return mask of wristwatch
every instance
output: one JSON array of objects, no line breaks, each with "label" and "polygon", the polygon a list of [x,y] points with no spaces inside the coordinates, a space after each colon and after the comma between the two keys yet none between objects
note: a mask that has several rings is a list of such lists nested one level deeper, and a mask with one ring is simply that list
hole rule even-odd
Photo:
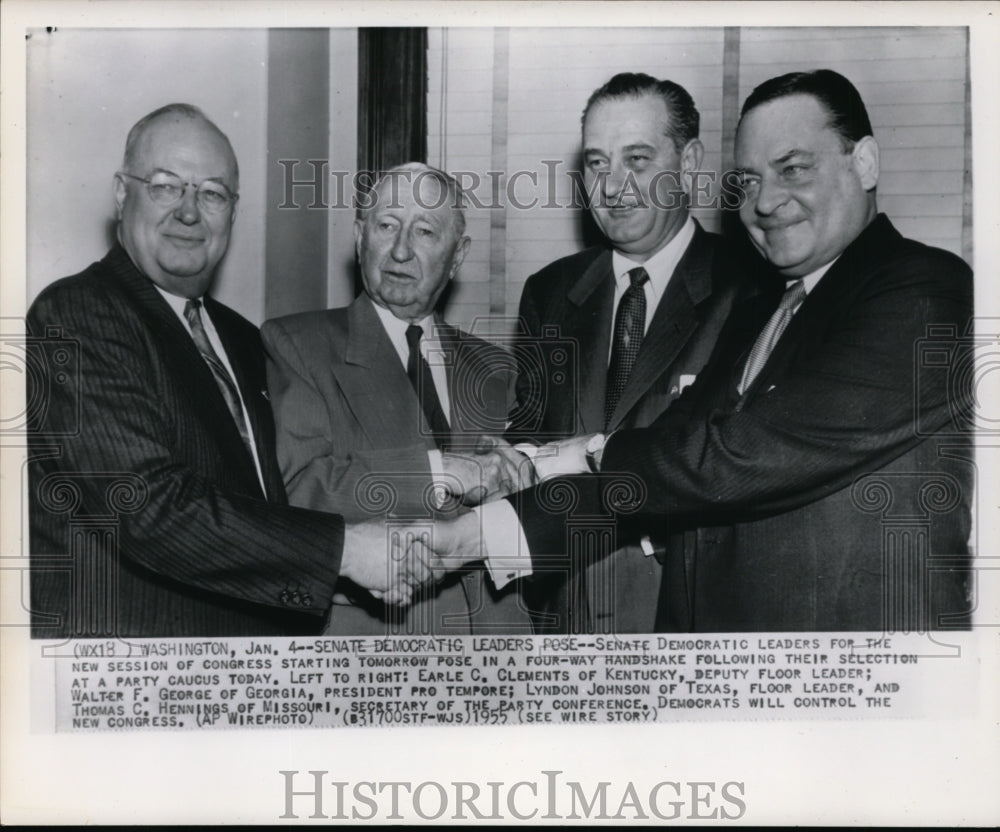
[{"label": "wristwatch", "polygon": [[598,473],[600,469],[600,464],[607,438],[604,434],[599,433],[592,436],[588,442],[585,449],[585,456],[588,467],[591,473]]}]

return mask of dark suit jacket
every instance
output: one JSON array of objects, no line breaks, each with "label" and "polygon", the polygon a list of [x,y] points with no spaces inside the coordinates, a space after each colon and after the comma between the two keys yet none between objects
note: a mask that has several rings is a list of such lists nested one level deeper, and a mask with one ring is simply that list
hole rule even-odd
[{"label": "dark suit jacket", "polygon": [[[519,350],[521,373],[517,383],[518,401],[508,436],[514,440],[546,440],[605,431],[606,382],[613,325],[612,309],[615,286],[611,250],[600,246],[560,259],[528,279],[519,306],[528,349]],[[706,232],[696,223],[696,231],[667,285],[645,335],[632,373],[607,430],[646,427],[663,414],[708,361],[739,286],[739,276],[724,252],[723,238]],[[613,557],[592,567],[585,576],[586,598],[574,592],[565,597],[558,583],[550,580],[528,592],[539,597],[533,602],[558,629],[630,632],[649,632],[653,626],[662,568],[658,559],[644,556],[638,545],[628,545]],[[582,609],[589,609],[589,621],[573,620]]]},{"label": "dark suit jacket", "polygon": [[343,537],[341,518],[288,507],[274,455],[273,422],[265,396],[264,357],[256,327],[226,307],[207,298],[205,305],[228,355],[251,421],[268,493],[265,501],[254,465],[212,376],[187,330],[154,287],[117,244],[103,260],[46,288],[29,308],[28,323],[36,366],[44,368],[32,381],[30,490],[33,635],[40,637],[85,636],[189,636],[277,634],[318,631],[334,591]]},{"label": "dark suit jacket", "polygon": [[[427,520],[441,514],[430,500],[432,479],[427,452],[435,447],[408,376],[368,296],[363,294],[346,308],[304,313],[265,322],[261,330],[268,355],[268,379],[278,430],[278,457],[292,504],[341,513],[350,521],[390,515]],[[380,635],[396,624],[416,631],[456,634],[529,624],[514,587],[497,593],[479,569],[466,571],[447,582],[437,595],[414,604],[407,612],[407,623],[386,618],[393,611],[343,581],[340,588],[354,604],[334,603],[327,632]],[[504,350],[444,324],[439,325],[443,353],[431,359],[446,361],[453,445],[472,446],[479,435],[503,433],[510,398],[512,361]]]},{"label": "dark suit jacket", "polygon": [[[843,253],[803,303],[761,373],[742,397],[735,391],[750,347],[777,303],[782,288],[748,296],[734,312],[706,369],[678,404],[649,428],[615,433],[606,446],[601,466],[606,478],[626,471],[645,493],[620,511],[638,511],[650,526],[696,527],[697,546],[669,554],[656,625],[658,630],[728,631],[835,630],[912,630],[966,625],[968,608],[968,545],[972,465],[963,414],[968,408],[968,378],[950,369],[957,366],[972,312],[971,271],[957,256],[902,238],[881,214]],[[532,552],[555,552],[566,543],[565,520],[527,494],[520,504]],[[592,494],[575,509],[580,513],[600,499]]]}]

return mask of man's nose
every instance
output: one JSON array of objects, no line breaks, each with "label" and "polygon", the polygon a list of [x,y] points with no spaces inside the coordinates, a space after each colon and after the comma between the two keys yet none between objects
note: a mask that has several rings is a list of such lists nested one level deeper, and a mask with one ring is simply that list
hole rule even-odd
[{"label": "man's nose", "polygon": [[623,167],[616,165],[611,165],[608,169],[602,176],[601,186],[604,197],[609,201],[614,201],[621,191],[626,177]]},{"label": "man's nose", "polygon": [[393,259],[399,262],[406,261],[412,257],[413,251],[408,231],[402,228],[397,231],[391,252]]},{"label": "man's nose", "polygon": [[197,188],[190,184],[186,186],[181,199],[174,211],[176,217],[182,222],[189,225],[193,224],[199,221],[200,217],[200,211],[197,200]]},{"label": "man's nose", "polygon": [[762,177],[759,185],[754,206],[755,213],[762,215],[770,215],[787,201],[787,190],[779,184],[771,177]]}]

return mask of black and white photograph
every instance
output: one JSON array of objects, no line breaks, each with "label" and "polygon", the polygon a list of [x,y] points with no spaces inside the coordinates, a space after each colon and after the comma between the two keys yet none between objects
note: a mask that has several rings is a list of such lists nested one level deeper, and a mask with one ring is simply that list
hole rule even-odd
[{"label": "black and white photograph", "polygon": [[1000,589],[995,479],[997,200],[997,3],[746,3],[299,3],[278,10],[251,2],[134,4],[4,3],[2,382],[3,554],[2,820],[20,823],[343,822],[985,824],[1000,821],[998,707]]}]

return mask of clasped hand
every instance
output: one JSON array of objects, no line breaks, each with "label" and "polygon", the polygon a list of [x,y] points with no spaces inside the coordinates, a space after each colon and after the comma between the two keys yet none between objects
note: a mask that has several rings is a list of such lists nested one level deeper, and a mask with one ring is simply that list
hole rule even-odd
[{"label": "clasped hand", "polygon": [[347,526],[340,572],[341,576],[368,590],[372,596],[392,605],[405,606],[412,602],[414,594],[422,588],[443,580],[448,573],[484,557],[478,517],[469,512],[451,520],[429,521],[425,523],[399,524],[376,520]]},{"label": "clasped hand", "polygon": [[500,438],[484,436],[479,438],[472,453],[445,452],[442,456],[445,477],[441,484],[451,496],[467,506],[474,506],[491,500],[498,499],[531,486],[535,484],[534,466],[529,458]]}]

